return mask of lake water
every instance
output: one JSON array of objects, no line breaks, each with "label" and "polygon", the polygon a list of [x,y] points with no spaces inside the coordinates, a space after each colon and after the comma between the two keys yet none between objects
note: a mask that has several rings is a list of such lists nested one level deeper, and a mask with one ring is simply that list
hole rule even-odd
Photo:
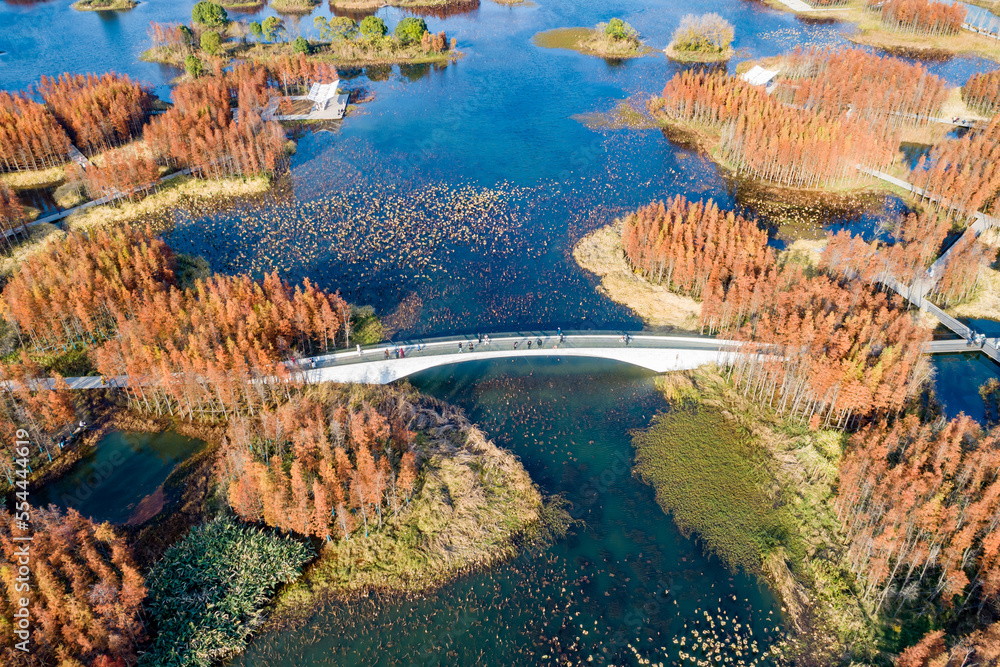
[{"label": "lake water", "polygon": [[43,507],[52,503],[64,508],[72,508],[98,522],[105,521],[121,524],[127,522],[141,501],[155,492],[179,463],[198,450],[205,442],[168,431],[159,433],[146,433],[112,432],[102,438],[90,454],[81,459],[68,473],[32,492],[32,503]]},{"label": "lake water", "polygon": [[[756,2],[704,0],[539,1],[512,8],[484,0],[476,10],[444,18],[426,17],[430,29],[456,36],[465,58],[445,66],[367,67],[341,73],[348,87],[366,88],[375,98],[343,122],[301,134],[290,174],[267,196],[174,212],[169,241],[178,251],[205,255],[217,271],[261,273],[274,270],[293,281],[306,277],[356,302],[373,304],[397,337],[481,330],[556,328],[638,329],[641,321],[595,291],[595,281],[576,267],[570,252],[579,237],[635,207],[680,193],[759,214],[778,244],[844,227],[872,236],[880,215],[901,210],[900,200],[861,198],[836,211],[806,202],[775,220],[750,188],[723,175],[696,150],[671,143],[659,130],[618,128],[600,117],[627,100],[639,107],[682,67],[657,53],[618,63],[532,44],[535,33],[559,27],[592,26],[618,15],[639,29],[649,45],[661,49],[685,13],[717,12],[736,25],[737,62],[802,47],[844,44],[852,26],[831,21],[806,21]],[[299,632],[261,638],[238,663],[246,665],[393,664],[539,664],[565,654],[576,662],[637,664],[638,656],[669,663],[677,656],[672,638],[692,629],[703,610],[721,610],[752,630],[763,643],[778,624],[775,600],[752,579],[732,575],[681,534],[656,505],[650,488],[632,479],[629,429],[642,428],[664,404],[647,374],[602,361],[530,362],[524,359],[496,364],[463,364],[414,377],[417,387],[460,405],[501,445],[517,453],[545,492],[567,494],[586,524],[547,551],[459,581],[420,601],[372,600],[327,610]],[[0,4],[0,89],[24,89],[44,74],[116,70],[144,80],[166,99],[176,69],[136,61],[148,44],[147,23],[188,20],[195,0],[147,0],[128,12],[73,12],[66,0],[25,4],[8,0]],[[118,451],[130,462],[77,506],[96,518],[125,522],[140,499],[153,491],[194,444],[158,445],[115,435],[116,445],[98,447],[95,457]],[[976,389],[992,370],[977,358],[951,355],[936,359],[937,384],[949,413],[983,411]],[[953,86],[996,65],[978,58],[961,57],[926,63]],[[54,503],[89,478],[83,468],[50,489]],[[312,16],[285,19],[290,35],[313,35]],[[391,28],[406,12],[386,8],[379,11]],[[332,15],[325,3],[314,14]]]},{"label": "lake water", "polygon": [[568,537],[545,551],[459,580],[432,595],[418,600],[379,599],[328,607],[301,630],[258,638],[236,664],[284,666],[326,664],[343,665],[524,665],[564,663],[636,664],[636,656],[673,665],[679,651],[673,639],[689,634],[705,610],[751,629],[764,650],[779,624],[780,611],[772,595],[747,576],[730,574],[717,559],[705,557],[696,541],[683,537],[656,504],[652,489],[631,476],[633,454],[629,430],[645,427],[654,413],[667,407],[650,373],[601,360],[521,360],[472,362],[422,373],[411,380],[418,389],[464,408],[470,416],[497,444],[517,454],[532,477],[547,494],[563,493],[580,523]]}]

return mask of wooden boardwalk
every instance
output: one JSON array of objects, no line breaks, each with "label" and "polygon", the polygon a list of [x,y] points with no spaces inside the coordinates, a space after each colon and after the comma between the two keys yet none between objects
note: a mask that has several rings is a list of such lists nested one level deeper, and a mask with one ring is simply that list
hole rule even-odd
[{"label": "wooden boardwalk", "polygon": [[[911,284],[905,284],[890,275],[883,275],[879,281],[917,307],[934,316],[943,325],[961,337],[967,343],[973,341],[978,333],[926,299],[927,295],[936,283],[952,251],[961,239],[960,237],[931,266],[924,275]],[[890,183],[932,201],[940,201],[941,198],[907,182],[884,173],[863,168],[859,164],[858,169],[865,173]],[[1000,227],[1000,220],[976,211],[973,224],[966,229],[963,238],[971,235],[974,239],[991,227]],[[981,351],[995,361],[1000,363],[1000,338],[986,340],[979,348],[973,347],[969,351]]]},{"label": "wooden boardwalk", "polygon": [[[118,193],[87,202],[78,206],[41,217],[24,225],[25,230],[44,223],[51,223],[56,222],[73,214],[93,207],[114,202],[135,193]],[[153,184],[143,189],[150,188],[181,176],[192,174],[192,169],[188,168],[163,177]],[[1,236],[5,239],[22,231],[20,227],[15,229],[5,230]]]}]

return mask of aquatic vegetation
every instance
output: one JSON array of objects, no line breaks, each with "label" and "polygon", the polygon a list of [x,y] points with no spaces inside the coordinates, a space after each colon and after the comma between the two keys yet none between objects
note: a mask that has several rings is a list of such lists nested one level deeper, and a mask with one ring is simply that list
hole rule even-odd
[{"label": "aquatic vegetation", "polygon": [[149,651],[142,656],[141,665],[168,665],[205,667],[242,651],[249,636],[263,620],[263,608],[278,587],[297,578],[303,565],[314,556],[309,547],[290,538],[282,538],[257,528],[240,526],[225,517],[192,529],[178,544],[169,548],[147,577],[149,596],[148,610],[156,625],[157,633]]},{"label": "aquatic vegetation", "polygon": [[685,534],[696,533],[707,549],[717,555],[732,568],[740,568],[756,574],[764,573],[764,561],[773,550],[786,545],[792,534],[787,512],[772,490],[766,455],[752,434],[717,408],[702,406],[679,406],[665,414],[657,415],[648,429],[635,434],[633,441],[636,451],[635,473],[656,489],[657,501]]}]

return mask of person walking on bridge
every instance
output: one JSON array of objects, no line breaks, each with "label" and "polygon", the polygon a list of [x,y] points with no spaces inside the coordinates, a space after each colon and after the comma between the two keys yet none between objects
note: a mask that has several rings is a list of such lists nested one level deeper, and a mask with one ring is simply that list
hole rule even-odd
[{"label": "person walking on bridge", "polygon": [[362,351],[360,344],[357,344],[356,347],[357,353],[359,357],[362,357],[363,356]]}]

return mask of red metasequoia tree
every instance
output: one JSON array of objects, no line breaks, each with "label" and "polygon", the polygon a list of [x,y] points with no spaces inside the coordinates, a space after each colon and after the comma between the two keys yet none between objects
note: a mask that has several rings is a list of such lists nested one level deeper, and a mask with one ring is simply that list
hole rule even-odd
[{"label": "red metasequoia tree", "polygon": [[909,181],[924,191],[923,197],[927,202],[950,215],[957,211],[965,215],[972,215],[988,203],[992,203],[994,214],[1000,209],[996,196],[1000,188],[1000,115],[985,127],[972,131],[960,138],[948,139],[936,145],[928,156],[922,157],[910,174]]},{"label": "red metasequoia tree", "polygon": [[256,412],[288,395],[288,384],[296,380],[284,362],[304,354],[327,352],[334,348],[348,312],[347,304],[337,295],[321,291],[308,281],[294,288],[273,274],[258,282],[246,276],[213,276],[188,289],[155,292],[139,303],[131,317],[117,319],[117,334],[91,353],[97,367],[104,375],[129,377],[127,392],[131,404],[146,410],[194,418],[196,413],[229,415],[234,411]]},{"label": "red metasequoia tree", "polygon": [[773,289],[775,265],[773,253],[767,245],[767,233],[756,224],[730,212],[720,211],[713,202],[689,202],[681,195],[670,200],[641,208],[623,219],[622,239],[627,260],[654,282],[666,285],[670,290],[703,301],[702,323],[710,331],[729,328],[753,312],[752,304],[758,303],[763,294]]},{"label": "red metasequoia tree", "polygon": [[1000,664],[1000,622],[995,622],[990,625],[977,630],[962,638],[949,649],[945,646],[944,631],[940,630],[928,632],[917,644],[908,648],[902,652],[895,663],[897,667],[984,667]]},{"label": "red metasequoia tree", "polygon": [[348,538],[355,529],[380,527],[388,514],[397,512],[409,499],[418,475],[416,454],[412,449],[414,434],[408,427],[415,409],[408,399],[394,390],[382,390],[359,402],[347,396],[335,397],[297,396],[275,408],[268,408],[252,419],[241,416],[231,419],[219,472],[233,510],[246,521],[262,522],[281,529],[324,539]]},{"label": "red metasequoia tree", "polygon": [[974,73],[962,88],[961,92],[963,101],[971,108],[986,116],[993,116],[1000,112],[1000,69],[989,72]]},{"label": "red metasequoia tree", "polygon": [[152,107],[152,99],[149,89],[131,80],[128,76],[111,73],[100,75],[73,75],[67,73],[56,78],[43,76],[37,89],[57,118],[70,132],[75,143],[81,151],[91,154],[121,145],[139,135]]},{"label": "red metasequoia tree", "polygon": [[95,525],[71,509],[64,514],[53,507],[49,509],[36,508],[31,511],[32,535],[30,546],[31,587],[29,609],[31,621],[30,653],[23,653],[14,647],[16,639],[10,626],[19,598],[25,595],[18,590],[19,548],[26,544],[12,539],[23,534],[13,527],[13,516],[0,509],[0,577],[3,581],[3,593],[0,597],[0,613],[8,626],[0,639],[0,655],[5,655],[4,664],[33,666],[82,664],[102,666],[135,664],[137,647],[145,638],[140,612],[147,589],[124,540],[115,534],[108,524]]},{"label": "red metasequoia tree", "polygon": [[92,164],[85,169],[72,162],[67,168],[67,175],[70,181],[82,182],[92,199],[107,197],[124,196],[133,201],[146,189],[157,182],[159,178],[159,168],[149,151],[139,141],[125,146],[109,150],[102,154],[100,164]]},{"label": "red metasequoia tree", "polygon": [[59,165],[66,161],[70,144],[69,137],[47,108],[23,95],[14,95],[0,90],[0,171],[36,170]]},{"label": "red metasequoia tree", "polygon": [[786,64],[776,80],[775,97],[793,106],[819,110],[836,115],[847,113],[856,114],[869,120],[872,125],[898,125],[916,120],[925,122],[927,118],[938,114],[948,94],[944,80],[928,72],[924,65],[889,56],[881,56],[857,48],[815,49],[804,50],[800,47],[786,58]]},{"label": "red metasequoia tree", "polygon": [[898,143],[897,132],[885,124],[874,124],[860,115],[814,109],[802,109],[784,104],[763,89],[719,71],[686,70],[677,74],[666,86],[661,97],[650,101],[651,112],[677,121],[709,125],[721,133],[720,156],[740,173],[752,178],[783,185],[802,187],[814,187],[833,181],[857,177],[857,165],[874,169],[884,168],[893,161]]},{"label": "red metasequoia tree", "polygon": [[151,20],[148,31],[154,48],[159,47],[165,47],[171,49],[179,49],[188,50],[190,46],[189,38],[181,24],[175,23],[158,23]]},{"label": "red metasequoia tree", "polygon": [[27,219],[24,208],[15,192],[8,187],[6,183],[0,182],[0,242],[6,247],[11,248],[13,239],[17,232],[25,232]]},{"label": "red metasequoia tree", "polygon": [[175,261],[169,247],[149,233],[129,228],[95,230],[91,236],[73,233],[22,263],[3,291],[3,314],[14,323],[24,345],[40,350],[64,350],[68,345],[89,344],[91,359],[104,375],[123,378],[129,399],[135,407],[194,418],[195,412],[228,413],[235,409],[251,411],[288,393],[280,380],[293,380],[285,361],[303,355],[334,350],[350,310],[338,294],[325,293],[307,280],[294,287],[273,274],[258,282],[246,276],[213,276],[183,290],[175,285]]},{"label": "red metasequoia tree", "polygon": [[781,270],[774,291],[757,306],[756,314],[729,335],[748,343],[732,367],[733,381],[756,400],[772,405],[779,413],[816,428],[822,426],[848,427],[853,420],[873,414],[898,412],[916,387],[915,374],[929,330],[916,325],[901,300],[873,290],[863,283],[821,275],[807,278],[797,266]]},{"label": "red metasequoia tree", "polygon": [[[79,413],[65,380],[56,373],[44,373],[22,348],[19,361],[0,365],[0,425],[0,458],[3,474],[0,478],[0,490],[6,491],[12,488],[17,478],[13,462],[18,458],[28,458],[28,467],[32,470],[58,457],[65,439],[79,421]],[[31,446],[27,457],[15,457],[16,441],[25,439],[16,435],[19,430],[26,430]],[[36,382],[43,377],[45,382]]]},{"label": "red metasequoia tree", "polygon": [[176,167],[190,167],[210,177],[240,177],[277,171],[285,162],[285,133],[277,122],[262,120],[261,113],[267,102],[269,73],[265,68],[251,65],[240,65],[233,70],[178,86],[173,91],[175,107],[154,119],[146,129],[145,138],[152,150]]},{"label": "red metasequoia tree", "polygon": [[115,334],[118,321],[132,316],[151,294],[163,291],[174,284],[176,265],[173,253],[164,242],[145,231],[124,226],[95,228],[89,235],[69,234],[64,239],[48,244],[43,251],[26,258],[19,266],[4,288],[1,305],[5,317],[15,323],[23,345],[37,351],[64,350],[75,343],[92,344]]},{"label": "red metasequoia tree", "polygon": [[931,584],[947,606],[956,595],[995,598],[1000,589],[1000,521],[1000,431],[985,433],[974,420],[963,415],[948,422],[923,423],[914,415],[873,422],[853,436],[840,467],[836,510],[849,540],[848,563],[863,584],[862,595],[878,609],[886,607],[892,591],[905,589],[909,584]]},{"label": "red metasequoia tree", "polygon": [[[911,213],[898,220],[892,225],[887,243],[874,242],[868,243],[844,230],[831,236],[821,258],[821,268],[848,278],[858,278],[869,283],[881,282],[885,277],[891,277],[906,285],[911,285],[920,280],[931,282],[930,296],[946,307],[966,299],[977,286],[983,270],[993,262],[996,256],[996,251],[981,243],[970,233],[963,234],[937,262],[940,252],[951,225],[950,221],[933,211],[918,216]],[[927,270],[936,264],[932,273]]]},{"label": "red metasequoia tree", "polygon": [[878,12],[883,25],[894,31],[912,34],[957,34],[961,30],[967,14],[967,8],[958,2],[948,4],[926,0],[867,0],[867,6]]}]

